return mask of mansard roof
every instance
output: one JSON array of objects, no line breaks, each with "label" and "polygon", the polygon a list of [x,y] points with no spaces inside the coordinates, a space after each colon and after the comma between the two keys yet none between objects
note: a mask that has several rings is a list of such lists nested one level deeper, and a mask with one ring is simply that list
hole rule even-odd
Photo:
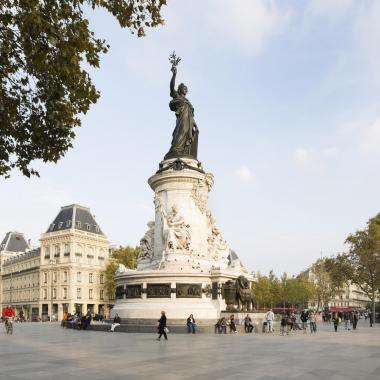
[{"label": "mansard roof", "polygon": [[0,251],[15,252],[24,252],[30,248],[29,244],[25,238],[23,233],[22,233],[11,231],[6,234],[0,246]]},{"label": "mansard roof", "polygon": [[40,255],[40,248],[35,248],[37,249],[30,250],[24,253],[8,259],[3,263],[4,267],[15,263],[17,262],[21,262],[25,260],[29,259],[33,257],[39,257]]},{"label": "mansard roof", "polygon": [[52,232],[64,230],[68,230],[73,228],[79,230],[89,232],[100,235],[104,235],[96,221],[94,217],[91,213],[89,208],[75,204],[67,206],[61,207],[60,211],[54,220],[50,225],[46,232]]}]

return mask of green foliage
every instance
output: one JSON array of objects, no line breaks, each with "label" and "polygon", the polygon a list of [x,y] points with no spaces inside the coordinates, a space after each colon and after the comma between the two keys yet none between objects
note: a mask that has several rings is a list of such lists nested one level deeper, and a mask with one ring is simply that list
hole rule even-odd
[{"label": "green foliage", "polygon": [[257,277],[256,282],[255,280],[252,284],[252,290],[254,299],[256,304],[258,308],[262,306],[270,305],[272,300],[270,290],[269,281],[268,277],[264,276],[261,276],[260,273]]},{"label": "green foliage", "polygon": [[338,258],[323,258],[319,259],[312,265],[310,270],[312,279],[314,284],[314,299],[316,302],[318,307],[326,306],[331,299],[343,292],[344,287],[347,283],[348,279],[347,275],[341,271],[340,265],[344,265],[340,257]]},{"label": "green foliage", "polygon": [[370,298],[374,307],[376,297],[379,293],[380,285],[380,213],[368,221],[366,228],[357,231],[347,237],[346,242],[349,246],[349,252],[341,258],[349,269],[346,272],[353,283],[360,287],[363,292]]},{"label": "green foliage", "polygon": [[125,246],[127,247],[120,247],[112,251],[110,258],[105,270],[105,284],[106,290],[108,297],[112,299],[114,296],[116,287],[114,278],[116,270],[118,269],[119,264],[122,264],[128,268],[132,269],[136,269],[137,265],[137,258],[139,254],[140,248],[136,247]]},{"label": "green foliage", "polygon": [[118,247],[120,248],[114,250],[111,255],[111,258],[119,264],[122,264],[131,269],[136,269],[137,265],[137,260],[140,250],[139,246],[134,248],[129,246],[125,246],[127,247]]},{"label": "green foliage", "polygon": [[105,275],[105,287],[107,295],[108,298],[112,300],[114,298],[116,287],[114,278],[115,274],[115,273],[118,267],[118,263],[115,261],[110,260],[107,265],[104,273]]},{"label": "green foliage", "polygon": [[145,28],[154,27],[163,23],[160,11],[166,0],[12,0],[0,0],[0,176],[9,176],[11,169],[18,168],[25,176],[38,175],[37,171],[30,166],[33,160],[38,159],[48,162],[57,162],[71,146],[75,136],[74,129],[82,124],[78,115],[87,113],[91,104],[97,101],[99,94],[84,67],[99,67],[101,54],[106,53],[109,47],[104,40],[97,38],[89,26],[89,22],[84,13],[83,8],[104,8],[116,18],[121,26],[140,36],[145,35]]},{"label": "green foliage", "polygon": [[277,278],[271,270],[268,276],[263,276],[258,274],[257,279],[252,284],[252,290],[254,298],[258,308],[263,307],[285,307],[306,305],[309,300],[313,297],[314,287],[313,283],[305,275],[301,275],[295,278],[289,278],[285,272],[280,278]]}]

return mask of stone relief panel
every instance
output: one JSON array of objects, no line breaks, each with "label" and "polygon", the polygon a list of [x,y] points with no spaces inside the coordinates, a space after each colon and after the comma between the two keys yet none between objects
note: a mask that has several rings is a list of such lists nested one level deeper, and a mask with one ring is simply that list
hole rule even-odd
[{"label": "stone relief panel", "polygon": [[207,173],[204,180],[199,180],[197,184],[194,184],[191,194],[191,198],[192,198],[195,204],[201,212],[203,214],[207,217],[208,224],[211,228],[215,221],[210,210],[209,210],[207,206],[208,200],[208,194],[211,190],[214,183],[214,178],[211,173]]},{"label": "stone relief panel", "polygon": [[171,298],[171,285],[172,284],[169,283],[165,284],[147,284],[147,298]]},{"label": "stone relief panel", "polygon": [[127,285],[125,289],[126,300],[127,299],[141,298],[142,292],[142,285],[138,284],[134,285]]},{"label": "stone relief panel", "polygon": [[194,184],[191,194],[191,197],[194,201],[196,205],[202,213],[203,214],[205,214],[207,210],[208,193],[206,189],[206,185],[205,185],[204,181],[199,180],[198,184]]},{"label": "stone relief panel", "polygon": [[183,217],[179,213],[177,208],[174,204],[168,214],[162,216],[164,221],[163,228],[163,233],[165,248],[165,250],[170,251],[180,250],[185,251],[189,251],[190,247],[191,238],[189,229],[190,227],[185,221]]},{"label": "stone relief panel", "polygon": [[198,180],[198,183],[194,185],[192,191],[191,196],[195,203],[202,213],[206,213],[207,209],[208,193],[210,192],[214,183],[213,175],[210,173],[205,174],[205,179],[201,180]]},{"label": "stone relief panel", "polygon": [[213,225],[211,229],[211,233],[207,239],[208,245],[208,254],[210,258],[215,262],[214,268],[219,268],[228,266],[228,261],[229,247],[226,241],[223,237],[219,229],[214,225]]},{"label": "stone relief panel", "polygon": [[177,283],[176,286],[176,297],[179,298],[201,298],[202,296],[202,285],[200,284],[185,284]]},{"label": "stone relief panel", "polygon": [[226,241],[221,234],[219,229],[215,226],[212,228],[212,232],[211,234],[208,238],[208,249],[209,257],[213,259],[214,260],[218,260],[220,256],[220,251],[225,251],[229,248]]},{"label": "stone relief panel", "polygon": [[147,260],[153,261],[154,249],[154,240],[155,222],[151,221],[147,223],[148,229],[144,236],[140,241],[140,253],[138,259],[138,261]]}]

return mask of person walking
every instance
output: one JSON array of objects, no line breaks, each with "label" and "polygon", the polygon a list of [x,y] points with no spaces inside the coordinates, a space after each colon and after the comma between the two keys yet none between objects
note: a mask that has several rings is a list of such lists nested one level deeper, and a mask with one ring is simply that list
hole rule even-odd
[{"label": "person walking", "polygon": [[280,335],[284,336],[286,332],[287,336],[288,334],[288,332],[286,330],[287,322],[287,318],[285,314],[283,314],[281,318],[280,327]]},{"label": "person walking", "polygon": [[358,312],[356,311],[355,310],[352,314],[352,322],[353,330],[356,330],[358,321]]},{"label": "person walking", "polygon": [[337,332],[338,327],[339,323],[339,317],[337,313],[334,313],[332,319],[334,327],[334,331]]},{"label": "person walking", "polygon": [[286,316],[287,329],[286,332],[287,330],[287,335],[289,335],[293,328],[293,324],[290,312],[288,312]]},{"label": "person walking", "polygon": [[316,333],[317,329],[316,320],[316,315],[312,310],[309,315],[310,329],[311,334]]},{"label": "person walking", "polygon": [[274,321],[274,317],[275,317],[272,309],[270,309],[266,314],[266,320],[268,328],[268,332],[274,332],[274,326],[273,328]]},{"label": "person walking", "polygon": [[188,333],[191,333],[195,334],[195,329],[196,325],[195,320],[193,316],[193,314],[189,314],[191,315],[187,318],[187,325]]},{"label": "person walking", "polygon": [[165,340],[168,340],[167,335],[167,329],[166,325],[167,323],[167,319],[165,313],[165,311],[161,311],[161,316],[159,320],[158,321],[159,325],[158,326],[158,332],[159,336],[158,336],[157,340],[160,341],[162,335],[164,336]]},{"label": "person walking", "polygon": [[92,321],[92,315],[91,310],[88,310],[86,314],[85,323],[85,327],[86,331],[90,326]]},{"label": "person walking", "polygon": [[368,314],[369,317],[370,327],[373,327],[373,320],[374,322],[373,314],[374,313],[370,312]]},{"label": "person walking", "polygon": [[307,332],[307,328],[308,314],[306,310],[304,310],[301,312],[300,319],[302,323],[302,326],[303,334],[306,334]]},{"label": "person walking", "polygon": [[345,330],[350,330],[350,316],[348,312],[344,312],[343,317],[344,322]]}]

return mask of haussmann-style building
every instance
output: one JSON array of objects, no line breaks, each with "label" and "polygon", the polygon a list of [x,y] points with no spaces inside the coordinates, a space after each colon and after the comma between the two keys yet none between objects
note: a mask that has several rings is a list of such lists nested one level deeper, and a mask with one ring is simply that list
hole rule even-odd
[{"label": "haussmann-style building", "polygon": [[31,250],[30,246],[20,245],[20,251],[9,253],[9,243],[1,252],[1,287],[2,307],[9,304],[16,308],[18,314],[22,313],[26,319],[60,320],[65,312],[80,312],[84,313],[88,310],[100,314],[107,314],[111,305],[106,293],[104,272],[109,255],[109,242],[92,215],[89,208],[74,204],[61,208],[56,217],[47,230],[40,238],[41,248]]}]

